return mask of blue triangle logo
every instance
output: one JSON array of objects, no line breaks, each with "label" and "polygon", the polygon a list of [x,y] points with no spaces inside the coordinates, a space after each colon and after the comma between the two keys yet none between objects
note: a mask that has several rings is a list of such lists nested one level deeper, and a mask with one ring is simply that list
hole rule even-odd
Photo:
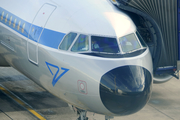
[{"label": "blue triangle logo", "polygon": [[[56,75],[58,75],[60,70],[59,71],[59,67],[50,63],[46,62],[45,62],[49,70],[54,77],[53,78],[52,85],[55,86],[55,85],[62,76],[70,70],[68,69],[60,67],[62,68],[60,69],[64,71],[58,76]],[[58,69],[57,70],[55,74],[52,72],[51,67]]]}]

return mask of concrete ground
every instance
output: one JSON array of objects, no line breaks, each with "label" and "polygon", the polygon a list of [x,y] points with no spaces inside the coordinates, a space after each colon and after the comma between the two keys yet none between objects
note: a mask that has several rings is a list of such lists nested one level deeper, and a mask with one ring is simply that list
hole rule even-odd
[{"label": "concrete ground", "polygon": [[[8,68],[0,67],[0,120],[36,120],[40,119],[45,120],[45,119],[50,120],[76,120],[78,116],[68,107],[67,103],[64,102],[37,85],[29,79],[12,68]],[[153,91],[152,96],[148,104],[140,111],[132,115],[119,117],[115,117],[115,118],[111,120],[166,120],[180,120],[180,80],[173,79],[165,83],[161,84],[153,84]],[[86,113],[90,120],[103,120],[105,119],[103,115],[96,114],[90,112]]]}]

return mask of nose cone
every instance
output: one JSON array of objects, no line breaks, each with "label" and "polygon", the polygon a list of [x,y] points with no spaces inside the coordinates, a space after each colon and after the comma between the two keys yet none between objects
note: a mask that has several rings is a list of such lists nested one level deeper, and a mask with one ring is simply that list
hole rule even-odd
[{"label": "nose cone", "polygon": [[146,69],[142,67],[138,66],[122,66],[124,67],[119,67],[112,70],[103,75],[101,79],[100,88],[100,95],[102,102],[107,109],[111,112],[117,115],[126,115],[134,113],[138,111],[145,106],[145,105],[148,101],[150,97],[152,84],[152,77],[150,72]]}]

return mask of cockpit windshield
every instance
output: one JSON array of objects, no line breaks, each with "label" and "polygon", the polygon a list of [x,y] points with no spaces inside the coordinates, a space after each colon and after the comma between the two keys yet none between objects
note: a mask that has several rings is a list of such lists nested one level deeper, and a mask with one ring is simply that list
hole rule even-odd
[{"label": "cockpit windshield", "polygon": [[119,38],[120,45],[123,52],[126,53],[139,49],[142,47],[139,40],[138,40],[137,36],[133,33],[130,34]]},{"label": "cockpit windshield", "polygon": [[113,55],[115,56],[124,54],[128,53],[132,53],[136,51],[142,52],[140,51],[142,51],[147,47],[146,44],[140,34],[137,32],[126,35],[117,39],[116,37],[109,37],[90,35],[81,34],[70,32],[71,33],[67,34],[61,43],[59,49],[73,52],[90,54],[90,53],[94,54],[108,55],[112,56]]},{"label": "cockpit windshield", "polygon": [[117,39],[115,38],[102,37],[98,36],[91,36],[91,50],[94,51],[99,52],[114,53],[119,53],[119,49],[117,41]]}]

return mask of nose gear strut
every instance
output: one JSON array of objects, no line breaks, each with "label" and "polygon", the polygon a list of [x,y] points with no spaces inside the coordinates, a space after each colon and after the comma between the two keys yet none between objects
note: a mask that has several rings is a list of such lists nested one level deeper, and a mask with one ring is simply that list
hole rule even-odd
[{"label": "nose gear strut", "polygon": [[79,116],[80,117],[76,120],[88,120],[88,116],[87,118],[86,115],[87,111],[76,108],[77,109],[77,113]]},{"label": "nose gear strut", "polygon": [[[87,118],[86,115],[87,111],[79,109],[80,108],[76,108],[77,112],[77,114],[80,116],[76,119],[79,120],[88,120],[88,116]],[[115,118],[110,116],[105,116],[105,120],[109,120]]]}]

